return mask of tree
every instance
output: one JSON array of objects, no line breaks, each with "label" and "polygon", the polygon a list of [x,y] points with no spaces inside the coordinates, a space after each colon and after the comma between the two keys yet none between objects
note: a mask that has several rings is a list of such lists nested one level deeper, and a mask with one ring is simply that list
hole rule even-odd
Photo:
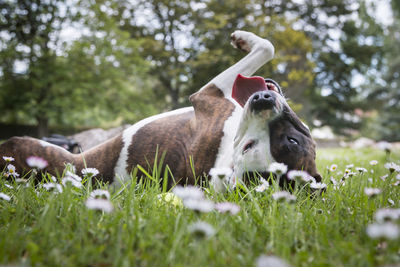
[{"label": "tree", "polygon": [[[66,7],[64,1],[46,1],[25,0],[21,1],[9,1],[1,3],[1,14],[2,16],[0,30],[2,34],[2,42],[1,55],[4,60],[1,65],[2,77],[1,81],[2,103],[3,115],[19,120],[19,116],[32,118],[37,121],[40,137],[47,134],[49,116],[48,112],[52,97],[52,88],[56,80],[58,79],[57,74],[61,72],[55,51],[52,47],[56,45],[57,39],[62,26],[68,17],[69,11],[68,9],[61,11],[61,7]],[[25,69],[19,70],[19,65]]]},{"label": "tree", "polygon": [[[101,3],[88,6],[81,4],[78,8],[67,1],[42,1],[26,0],[17,2],[9,1],[1,4],[1,40],[0,53],[3,60],[0,64],[0,104],[3,122],[29,122],[38,124],[38,136],[47,135],[49,123],[75,126],[83,123],[92,126],[111,121],[123,122],[122,116],[131,121],[156,112],[154,107],[133,108],[140,113],[128,113],[127,109],[150,94],[143,95],[138,88],[148,82],[141,70],[145,68],[145,62],[139,55],[137,41],[130,39],[128,34],[121,31],[109,15],[101,11]],[[86,28],[89,32],[82,35],[80,39],[70,44],[60,41],[60,34],[63,27],[72,27],[73,23]]]},{"label": "tree", "polygon": [[364,104],[361,94],[361,86],[354,83],[353,79],[356,75],[363,76],[372,68],[376,68],[380,61],[382,46],[382,29],[368,13],[366,3],[362,1],[346,0],[348,1],[319,1],[307,2],[306,8],[299,5],[295,6],[303,23],[303,28],[308,36],[312,38],[314,47],[313,58],[316,64],[316,75],[313,88],[310,92],[313,105],[312,120],[318,119],[322,125],[330,125],[337,134],[348,134],[362,127],[362,118],[354,114],[355,108],[362,108]]},{"label": "tree", "polygon": [[372,104],[365,108],[366,110],[373,111],[375,115],[366,126],[366,133],[371,137],[391,141],[400,141],[400,53],[400,49],[399,45],[400,41],[400,3],[397,1],[391,1],[393,16],[393,23],[388,26],[385,36],[384,55],[384,62],[380,72],[381,77],[376,75],[372,77],[371,82],[374,87],[369,89],[369,93],[368,98]]},{"label": "tree", "polygon": [[194,41],[191,31],[194,27],[192,17],[192,1],[186,0],[178,0],[174,1],[162,0],[140,0],[133,2],[121,1],[115,9],[114,17],[118,17],[121,29],[130,33],[131,38],[141,40],[141,55],[150,62],[151,66],[149,73],[158,82],[154,84],[153,91],[157,98],[165,101],[163,109],[174,109],[186,104],[187,96],[183,93],[191,82],[187,80],[190,75],[190,70],[186,63],[193,52],[190,48]]},{"label": "tree", "polygon": [[[151,73],[159,82],[154,90],[160,97],[166,99],[166,109],[174,108],[188,104],[188,96],[199,89],[216,75],[234,63],[243,56],[242,52],[233,49],[229,43],[230,34],[235,30],[240,29],[248,30],[269,38],[279,47],[279,55],[272,65],[267,66],[258,74],[281,80],[287,87],[288,96],[300,102],[299,92],[303,92],[311,82],[312,78],[311,70],[312,66],[306,56],[311,51],[311,42],[305,35],[298,31],[293,30],[286,18],[269,17],[258,10],[258,5],[250,1],[209,1],[205,2],[187,1],[174,1],[155,0],[151,1],[139,1],[132,3],[122,2],[116,13],[120,20],[121,28],[131,34],[132,38],[137,38],[142,40],[143,55],[151,62]],[[140,23],[145,13],[148,24]],[[124,16],[120,14],[130,14]],[[280,64],[280,69],[276,67]]]}]

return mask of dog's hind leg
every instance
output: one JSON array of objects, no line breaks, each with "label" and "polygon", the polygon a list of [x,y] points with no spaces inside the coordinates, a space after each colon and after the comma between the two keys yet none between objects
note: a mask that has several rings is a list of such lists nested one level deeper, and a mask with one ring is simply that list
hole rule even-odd
[{"label": "dog's hind leg", "polygon": [[[62,148],[35,138],[25,137],[13,137],[0,145],[0,156],[6,156],[13,157],[14,161],[10,163],[15,166],[17,172],[21,175],[31,169],[31,166],[28,166],[27,159],[32,156],[39,157],[48,162],[48,164],[43,171],[47,171],[53,175],[61,174],[64,169],[66,163],[70,163],[75,164],[74,155]],[[6,163],[0,158],[0,171],[3,169]]]},{"label": "dog's hind leg", "polygon": [[249,32],[243,31],[235,31],[231,36],[231,42],[233,46],[248,53],[247,55],[238,62],[212,79],[205,87],[210,84],[214,84],[223,92],[225,97],[229,99],[231,98],[233,84],[238,74],[241,74],[245,76],[251,76],[261,67],[273,58],[274,54],[274,47],[269,41]]}]

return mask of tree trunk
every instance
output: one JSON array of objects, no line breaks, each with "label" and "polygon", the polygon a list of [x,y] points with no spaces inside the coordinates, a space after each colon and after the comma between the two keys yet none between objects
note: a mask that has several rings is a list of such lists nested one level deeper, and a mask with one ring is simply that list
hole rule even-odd
[{"label": "tree trunk", "polygon": [[38,118],[37,119],[37,132],[38,138],[41,138],[45,136],[48,136],[49,131],[48,130],[48,118],[44,117],[40,117]]}]

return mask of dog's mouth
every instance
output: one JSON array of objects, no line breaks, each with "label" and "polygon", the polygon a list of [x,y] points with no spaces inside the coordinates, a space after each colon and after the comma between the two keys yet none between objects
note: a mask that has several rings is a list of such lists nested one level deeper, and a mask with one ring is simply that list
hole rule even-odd
[{"label": "dog's mouth", "polygon": [[240,74],[238,74],[233,86],[232,93],[232,97],[237,103],[243,107],[251,96],[256,92],[269,91],[274,91],[277,93],[282,95],[282,91],[277,83],[271,79],[265,79],[259,76],[250,77],[246,77]]}]

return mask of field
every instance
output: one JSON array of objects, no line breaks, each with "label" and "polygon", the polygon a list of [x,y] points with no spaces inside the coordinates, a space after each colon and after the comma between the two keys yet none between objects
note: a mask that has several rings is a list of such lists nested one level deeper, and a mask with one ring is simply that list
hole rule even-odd
[{"label": "field", "polygon": [[[273,255],[293,266],[379,266],[400,264],[399,212],[394,209],[400,208],[400,189],[398,173],[385,168],[385,162],[400,164],[400,151],[389,153],[371,149],[354,150],[341,148],[337,149],[319,149],[317,157],[317,164],[327,186],[326,191],[315,195],[307,193],[306,187],[295,187],[296,201],[278,201],[273,198],[273,193],[280,190],[274,183],[264,190],[255,191],[255,186],[222,194],[218,194],[207,188],[205,192],[206,203],[230,202],[238,205],[241,210],[224,213],[214,210],[207,212],[195,211],[182,204],[180,199],[166,193],[165,188],[147,179],[144,183],[133,179],[132,183],[118,190],[109,190],[111,194],[110,200],[113,208],[111,212],[89,209],[86,202],[94,187],[106,189],[105,185],[93,185],[87,182],[80,188],[69,185],[62,187],[62,193],[42,185],[50,181],[45,181],[35,186],[32,181],[23,183],[0,177],[0,191],[11,199],[0,198],[0,264],[15,266],[25,265],[46,266],[253,266]],[[380,222],[381,218],[374,215],[380,208],[390,208],[386,217],[396,217],[393,223]],[[365,188],[381,189],[376,192],[372,190],[366,192]],[[336,185],[331,182],[331,176],[336,181]]]}]

